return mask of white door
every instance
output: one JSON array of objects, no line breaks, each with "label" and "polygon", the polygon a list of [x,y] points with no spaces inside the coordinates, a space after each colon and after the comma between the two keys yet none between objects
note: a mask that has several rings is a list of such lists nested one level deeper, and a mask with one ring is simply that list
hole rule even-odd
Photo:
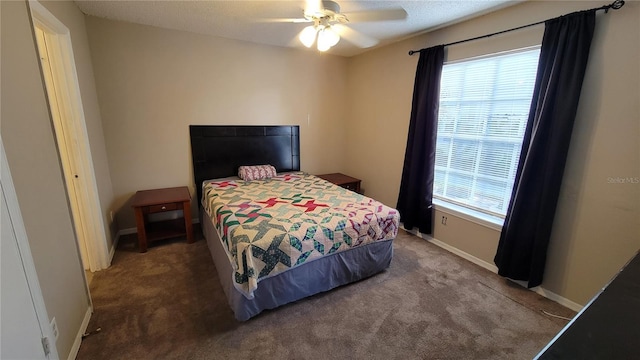
[{"label": "white door", "polygon": [[36,272],[14,185],[12,179],[1,138],[0,139],[0,187],[1,191],[0,220],[0,352],[0,359],[58,359],[55,337],[49,325],[49,319]]},{"label": "white door", "polygon": [[19,205],[1,138],[0,139],[0,187],[1,191],[0,204],[0,359],[58,359],[58,354],[52,332],[49,326],[49,321],[36,271]]},{"label": "white door", "polygon": [[48,359],[42,344],[43,332],[40,326],[22,262],[13,225],[9,214],[3,187],[2,191],[1,224],[1,264],[1,288],[0,317],[1,321],[0,334],[0,359]]},{"label": "white door", "polygon": [[64,121],[59,96],[61,89],[56,86],[53,73],[51,67],[50,51],[47,47],[46,36],[45,32],[36,22],[34,25],[38,49],[51,113],[67,190],[71,212],[73,217],[76,235],[80,252],[82,262],[85,270],[90,270],[91,266],[89,260],[86,240],[89,236],[89,232],[86,225],[86,217],[82,210],[82,205],[80,201],[81,193],[81,186],[78,181],[78,161],[75,152],[80,148],[74,132],[67,126],[68,122]]},{"label": "white door", "polygon": [[92,160],[74,57],[69,29],[36,0],[29,0],[38,51],[40,58],[59,152],[75,229],[78,246],[84,268],[93,272],[107,268],[110,263],[110,259],[105,227]]}]

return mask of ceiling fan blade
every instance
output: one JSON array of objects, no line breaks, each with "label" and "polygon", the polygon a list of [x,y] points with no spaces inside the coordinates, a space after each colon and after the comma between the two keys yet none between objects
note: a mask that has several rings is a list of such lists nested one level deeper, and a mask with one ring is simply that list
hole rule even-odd
[{"label": "ceiling fan blade", "polygon": [[332,26],[332,27],[341,37],[357,46],[361,48],[368,48],[377,45],[379,41],[377,39],[370,37],[351,28],[347,26],[339,24],[337,24]]},{"label": "ceiling fan blade", "polygon": [[262,18],[264,19],[259,19],[258,22],[267,23],[303,23],[312,22],[312,20],[310,20],[303,18]]},{"label": "ceiling fan blade", "polygon": [[346,15],[350,22],[361,22],[382,21],[399,20],[403,20],[407,18],[407,12],[401,8],[391,9],[369,11],[354,12],[346,14]]}]

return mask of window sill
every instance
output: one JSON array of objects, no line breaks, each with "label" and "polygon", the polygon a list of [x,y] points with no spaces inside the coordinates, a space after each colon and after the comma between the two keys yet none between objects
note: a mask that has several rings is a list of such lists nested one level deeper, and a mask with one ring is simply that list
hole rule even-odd
[{"label": "window sill", "polygon": [[435,210],[443,212],[480,225],[501,232],[504,219],[489,215],[473,210],[457,205],[433,198],[433,203]]}]

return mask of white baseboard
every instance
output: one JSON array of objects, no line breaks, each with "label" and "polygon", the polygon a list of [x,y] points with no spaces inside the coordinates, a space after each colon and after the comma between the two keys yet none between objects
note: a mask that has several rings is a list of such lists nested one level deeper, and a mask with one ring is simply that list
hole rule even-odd
[{"label": "white baseboard", "polygon": [[[450,245],[425,234],[412,230],[407,230],[403,228],[406,231],[430,242],[437,246],[442,248],[473,263],[486,269],[494,273],[498,274],[498,268],[494,265]],[[539,286],[528,290],[533,291],[572,310],[578,312],[582,310],[583,306]],[[510,279],[507,279],[513,282],[526,288],[526,283]]]},{"label": "white baseboard", "polygon": [[76,359],[79,350],[81,345],[82,339],[83,334],[85,334],[87,328],[93,311],[91,306],[89,306],[86,311],[85,315],[75,339],[68,357],[68,360],[72,360]]},{"label": "white baseboard", "polygon": [[112,262],[115,254],[115,251],[119,242],[120,237],[122,232],[118,231],[114,240],[111,247],[109,255],[109,267]]},{"label": "white baseboard", "polygon": [[115,252],[117,248],[120,238],[124,235],[132,234],[137,232],[135,228],[128,228],[130,229],[126,229],[120,230],[118,231],[111,247],[109,257],[109,263],[110,265],[113,260],[114,255],[115,257]]},{"label": "white baseboard", "polygon": [[430,242],[437,246],[442,248],[471,262],[484,268],[494,273],[499,272],[496,266],[461,250],[448,244],[434,238],[429,235],[420,233],[421,232],[410,230],[405,230],[406,231]]},{"label": "white baseboard", "polygon": [[434,244],[459,256],[496,274],[498,273],[498,268],[494,265],[461,250],[448,244],[434,238],[429,238],[425,240],[427,240]]},{"label": "white baseboard", "polygon": [[541,295],[562,305],[574,311],[579,312],[583,309],[584,306],[574,302],[570,300],[552,292],[539,286],[531,289],[531,290]]}]

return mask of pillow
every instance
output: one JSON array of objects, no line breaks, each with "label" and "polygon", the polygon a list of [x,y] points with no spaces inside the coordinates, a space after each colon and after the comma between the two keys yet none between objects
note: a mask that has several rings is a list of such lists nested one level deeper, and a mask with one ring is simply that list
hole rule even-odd
[{"label": "pillow", "polygon": [[264,179],[267,179],[277,175],[276,169],[271,165],[257,165],[255,166],[240,166],[238,170],[238,176],[243,180],[248,181]]}]

